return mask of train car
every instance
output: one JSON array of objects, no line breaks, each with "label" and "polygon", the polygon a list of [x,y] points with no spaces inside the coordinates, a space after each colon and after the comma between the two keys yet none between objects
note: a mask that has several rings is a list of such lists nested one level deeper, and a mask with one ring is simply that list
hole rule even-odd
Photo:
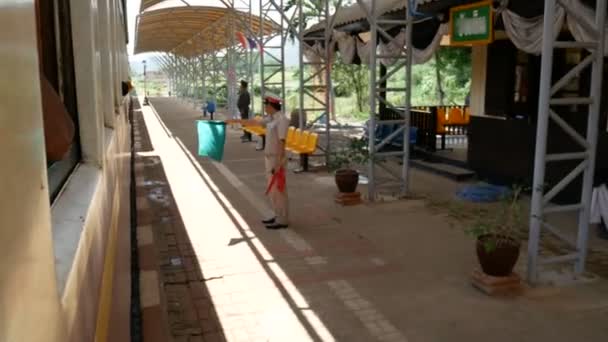
[{"label": "train car", "polygon": [[126,0],[3,0],[0,5],[0,94],[0,154],[2,158],[0,173],[2,195],[0,202],[0,341],[12,342],[57,341],[129,341],[130,265],[130,139],[128,80],[129,75],[127,49]]}]

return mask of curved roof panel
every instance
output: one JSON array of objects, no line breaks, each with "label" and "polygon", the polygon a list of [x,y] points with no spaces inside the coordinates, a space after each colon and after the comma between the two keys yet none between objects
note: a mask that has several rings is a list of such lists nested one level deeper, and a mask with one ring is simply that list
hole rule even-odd
[{"label": "curved roof panel", "polygon": [[[138,16],[135,43],[135,54],[149,52],[169,52],[186,57],[195,56],[226,48],[238,41],[231,33],[239,31],[246,35],[248,31],[246,26],[250,19],[250,14],[223,7],[197,6],[189,6],[185,7],[174,7],[148,11],[142,13]],[[265,36],[280,29],[277,24],[266,20],[263,24]],[[259,32],[262,25],[260,17],[252,15],[250,25],[254,32]]]}]

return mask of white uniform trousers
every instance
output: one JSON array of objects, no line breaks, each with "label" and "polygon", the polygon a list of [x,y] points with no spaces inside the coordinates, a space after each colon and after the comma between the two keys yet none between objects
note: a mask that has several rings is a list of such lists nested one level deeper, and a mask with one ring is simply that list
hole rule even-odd
[{"label": "white uniform trousers", "polygon": [[[287,187],[284,192],[280,192],[276,184],[274,184],[268,195],[269,196],[272,208],[273,209],[277,224],[288,224],[288,202]],[[274,155],[265,155],[265,167],[267,178],[267,186],[269,185],[272,178],[272,173],[273,167],[276,171],[279,167],[278,157]]]}]

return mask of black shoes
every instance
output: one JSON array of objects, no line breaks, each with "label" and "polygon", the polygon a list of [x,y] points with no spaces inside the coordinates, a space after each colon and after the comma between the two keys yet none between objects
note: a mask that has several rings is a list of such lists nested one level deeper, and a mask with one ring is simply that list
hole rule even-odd
[{"label": "black shoes", "polygon": [[286,224],[269,224],[271,225],[266,225],[267,230],[268,229],[275,230],[288,228],[288,225]]},{"label": "black shoes", "polygon": [[270,218],[272,219],[264,220],[261,222],[264,223],[267,229],[270,229],[275,230],[287,228],[289,226],[286,224],[282,224],[276,223],[276,218]]},{"label": "black shoes", "polygon": [[266,225],[274,224],[276,220],[276,218],[270,218],[272,219],[263,220],[262,223]]}]

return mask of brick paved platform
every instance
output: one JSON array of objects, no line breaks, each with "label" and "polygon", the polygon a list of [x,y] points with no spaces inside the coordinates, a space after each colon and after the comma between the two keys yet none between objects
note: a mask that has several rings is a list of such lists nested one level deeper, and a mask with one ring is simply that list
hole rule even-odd
[{"label": "brick paved platform", "polygon": [[[335,188],[331,175],[320,173],[287,174],[292,216],[290,230],[267,231],[259,221],[267,212],[262,154],[255,151],[255,144],[240,143],[240,131],[229,129],[224,162],[217,164],[196,156],[196,134],[194,121],[201,118],[192,105],[176,99],[151,98],[152,106],[135,113],[138,230],[142,275],[142,302],[145,341],[353,341],[457,341],[605,341],[608,336],[608,284],[602,279],[574,287],[526,289],[521,296],[506,299],[489,297],[471,286],[470,275],[477,266],[473,244],[465,234],[449,225],[445,214],[429,209],[422,200],[414,200],[344,207],[334,202]],[[411,179],[415,190],[428,182],[432,188],[450,192],[457,184],[414,171]],[[522,254],[517,272],[522,273]]]}]

